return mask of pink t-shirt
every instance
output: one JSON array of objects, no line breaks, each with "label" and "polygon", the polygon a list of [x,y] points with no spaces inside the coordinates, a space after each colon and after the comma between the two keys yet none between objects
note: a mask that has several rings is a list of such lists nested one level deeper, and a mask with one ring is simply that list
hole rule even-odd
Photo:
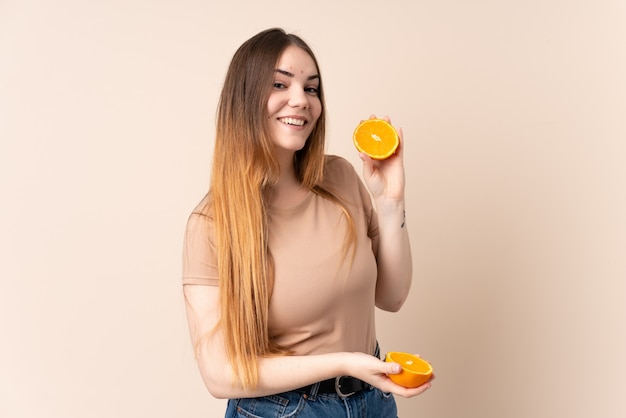
[{"label": "pink t-shirt", "polygon": [[[312,192],[300,203],[288,209],[269,209],[269,246],[275,268],[275,279],[270,307],[269,320],[270,336],[277,344],[293,351],[296,356],[341,351],[358,351],[373,354],[376,342],[375,329],[375,291],[377,276],[376,262],[378,227],[370,196],[351,164],[341,157],[327,156],[323,184],[343,199],[354,220],[357,232],[356,252],[353,260],[351,247],[344,257],[344,242],[347,231],[346,219],[338,205]],[[183,285],[219,285],[211,220],[204,214],[207,203],[205,198],[188,219],[183,255]]]}]

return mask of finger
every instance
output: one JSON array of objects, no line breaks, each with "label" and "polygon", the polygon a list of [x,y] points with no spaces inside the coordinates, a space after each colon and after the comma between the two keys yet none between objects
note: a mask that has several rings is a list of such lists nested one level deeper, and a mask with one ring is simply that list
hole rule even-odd
[{"label": "finger", "polygon": [[432,386],[431,382],[430,381],[416,388],[413,388],[409,393],[413,396],[420,394],[431,388]]},{"label": "finger", "polygon": [[399,374],[402,370],[400,364],[393,362],[383,362],[384,364],[384,373],[388,375]]},{"label": "finger", "polygon": [[359,153],[359,157],[362,161],[363,163],[363,173],[365,178],[369,177],[373,171],[373,162],[371,158],[372,157],[370,157],[364,153]]},{"label": "finger", "polygon": [[[370,114],[369,118],[368,119],[368,120],[377,119],[376,115],[374,114]],[[361,118],[360,123],[362,123],[366,120],[364,119],[362,119]]]},{"label": "finger", "polygon": [[404,140],[402,127],[401,129],[400,127],[396,129],[398,133],[399,140],[399,144],[397,148],[396,149],[395,154],[401,157],[403,156]]},{"label": "finger", "polygon": [[426,391],[432,387],[432,385],[430,381],[429,381],[416,388],[408,388],[400,387],[401,389],[394,393],[400,396],[408,398],[416,396],[421,394]]}]

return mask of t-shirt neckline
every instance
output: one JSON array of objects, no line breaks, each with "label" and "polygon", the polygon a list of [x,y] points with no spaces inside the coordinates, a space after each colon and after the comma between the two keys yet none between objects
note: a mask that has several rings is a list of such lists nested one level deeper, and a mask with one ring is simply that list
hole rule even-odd
[{"label": "t-shirt neckline", "polygon": [[309,192],[305,198],[300,202],[292,206],[287,207],[283,208],[279,208],[272,206],[269,207],[269,212],[276,213],[282,213],[295,212],[301,210],[307,206],[310,202],[315,194],[314,192]]}]

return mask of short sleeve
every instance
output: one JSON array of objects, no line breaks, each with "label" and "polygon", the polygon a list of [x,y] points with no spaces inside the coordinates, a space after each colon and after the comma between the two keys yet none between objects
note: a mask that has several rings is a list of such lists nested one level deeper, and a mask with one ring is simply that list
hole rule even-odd
[{"label": "short sleeve", "polygon": [[[378,218],[373,204],[371,196],[365,184],[353,166],[348,161],[341,157],[335,156],[327,156],[327,170],[325,180],[327,185],[334,191],[342,196],[345,201],[355,205],[355,210],[362,211],[367,230],[367,234],[372,243],[372,249],[377,259],[378,252],[379,234]],[[360,215],[355,216],[360,218]]]},{"label": "short sleeve", "polygon": [[183,285],[191,284],[195,284],[216,286],[219,284],[214,241],[214,229],[208,217],[205,215],[197,213],[192,213],[188,220],[184,239],[182,267],[182,279]]}]

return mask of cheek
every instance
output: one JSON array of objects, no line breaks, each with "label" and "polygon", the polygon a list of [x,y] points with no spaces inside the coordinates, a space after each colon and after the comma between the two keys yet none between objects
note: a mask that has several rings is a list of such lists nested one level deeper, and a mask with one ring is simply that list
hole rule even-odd
[{"label": "cheek", "polygon": [[311,102],[311,113],[313,117],[314,117],[316,121],[320,116],[322,112],[322,107],[321,102],[319,99]]},{"label": "cheek", "polygon": [[274,95],[270,95],[269,99],[268,97],[267,105],[266,109],[268,118],[269,118],[279,110],[280,110],[280,99]]},{"label": "cheek", "polygon": [[317,121],[321,115],[322,111],[321,105],[317,107],[315,113],[315,120]]}]

